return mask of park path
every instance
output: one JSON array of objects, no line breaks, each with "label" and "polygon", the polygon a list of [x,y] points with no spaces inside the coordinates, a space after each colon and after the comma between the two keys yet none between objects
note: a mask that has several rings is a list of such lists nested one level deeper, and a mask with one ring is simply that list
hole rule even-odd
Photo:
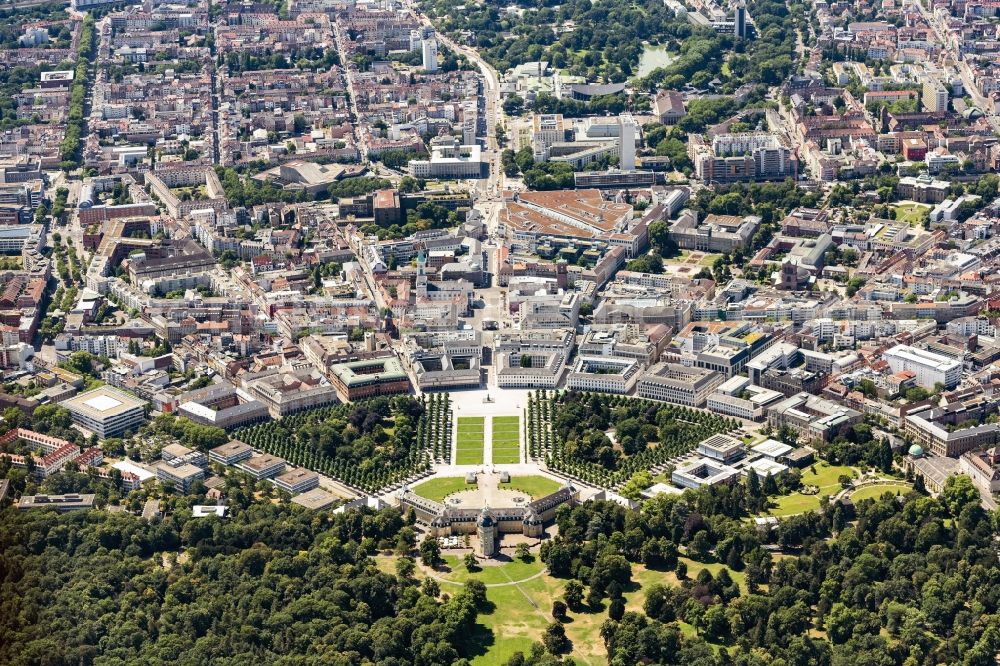
[{"label": "park path", "polygon": [[484,437],[483,444],[483,460],[485,465],[492,465],[493,460],[492,449],[492,440],[493,418],[491,415],[484,418],[484,429],[483,433]]},{"label": "park path", "polygon": [[[486,583],[484,587],[491,588],[515,586],[539,578],[547,572],[547,568],[542,570],[528,577],[515,581],[504,571],[502,573],[507,577],[509,582],[501,583]],[[441,582],[457,586],[464,586],[465,582],[455,581],[441,576],[434,570],[421,563],[418,563],[420,570],[430,577]],[[518,589],[524,594],[523,590]]]}]

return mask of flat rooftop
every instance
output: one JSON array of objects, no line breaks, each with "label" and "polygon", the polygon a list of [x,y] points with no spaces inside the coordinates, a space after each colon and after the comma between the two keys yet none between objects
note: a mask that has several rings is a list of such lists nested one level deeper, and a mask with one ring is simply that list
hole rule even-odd
[{"label": "flat rooftop", "polygon": [[292,498],[291,502],[312,510],[322,510],[330,508],[338,501],[338,497],[326,491],[319,488],[315,488]]},{"label": "flat rooftop", "polygon": [[318,478],[318,474],[316,472],[303,468],[297,468],[280,475],[275,478],[275,481],[279,481],[286,484],[293,485],[304,480],[316,477]]},{"label": "flat rooftop", "polygon": [[71,411],[91,418],[95,420],[105,420],[128,412],[137,409],[143,409],[148,403],[130,394],[110,386],[103,386],[91,391],[81,394],[60,403]]},{"label": "flat rooftop", "polygon": [[239,465],[244,468],[248,468],[255,471],[262,471],[278,464],[282,464],[286,463],[283,459],[269,454],[262,454],[253,456],[246,460],[242,461]]},{"label": "flat rooftop", "polygon": [[233,440],[217,447],[211,449],[211,453],[228,458],[248,451],[252,451],[252,447],[238,440]]}]

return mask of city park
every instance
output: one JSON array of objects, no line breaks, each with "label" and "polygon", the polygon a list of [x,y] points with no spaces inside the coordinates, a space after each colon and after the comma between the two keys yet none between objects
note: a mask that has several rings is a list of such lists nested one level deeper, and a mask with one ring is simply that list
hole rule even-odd
[{"label": "city park", "polygon": [[[743,423],[702,410],[630,397],[570,392],[493,390],[401,396],[313,410],[242,430],[234,435],[254,446],[330,476],[357,490],[394,502],[402,489],[453,508],[482,509],[516,499],[533,502],[571,484],[582,497],[613,497],[621,501],[637,500],[633,478],[668,481],[671,461],[691,452],[703,439],[720,432],[738,433]],[[548,523],[543,539],[525,539],[518,535],[502,535],[495,557],[470,559],[469,538],[454,539],[430,561],[419,564],[423,573],[439,582],[443,592],[460,590],[470,579],[485,584],[490,609],[481,614],[473,638],[473,664],[504,664],[516,651],[527,653],[533,643],[545,640],[555,602],[565,598],[571,582],[550,574],[538,548],[557,528]],[[760,515],[784,519],[818,509],[833,497],[850,497],[854,500],[906,493],[911,484],[900,479],[871,476],[854,488],[861,474],[859,468],[819,461],[802,472],[800,489],[767,498]],[[573,620],[563,625],[575,659],[588,664],[602,663],[605,657],[599,629],[612,609],[578,604]],[[640,610],[651,585],[681,585],[680,574],[639,565],[634,567],[630,586],[622,592],[626,610]],[[719,575],[726,566],[711,556],[680,553],[677,560],[689,578]],[[393,571],[399,556],[382,553],[376,560],[385,571]],[[744,573],[729,569],[724,573],[745,591]],[[681,622],[681,629],[693,635],[697,628]],[[747,440],[758,434],[742,432]]]}]

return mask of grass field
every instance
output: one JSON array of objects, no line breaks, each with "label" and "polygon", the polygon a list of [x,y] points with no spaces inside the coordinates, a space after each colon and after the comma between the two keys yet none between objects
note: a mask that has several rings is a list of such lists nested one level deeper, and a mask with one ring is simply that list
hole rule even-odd
[{"label": "grass field", "polygon": [[908,484],[904,485],[900,484],[877,484],[861,488],[851,493],[850,498],[855,502],[865,499],[877,499],[886,493],[891,493],[894,495],[901,495],[911,490],[912,486]]},{"label": "grass field", "polygon": [[483,566],[470,573],[466,568],[461,557],[450,555],[444,555],[447,571],[441,571],[438,575],[442,579],[460,584],[464,584],[467,580],[478,580],[488,585],[521,581],[537,574],[545,568],[544,563],[537,556],[527,562],[516,558],[499,566]]},{"label": "grass field", "polygon": [[457,421],[456,454],[456,464],[462,465],[467,464],[475,465],[484,463],[484,435],[485,417],[459,417]]},{"label": "grass field", "polygon": [[476,484],[466,484],[464,477],[441,477],[429,480],[412,487],[413,492],[418,495],[435,501],[440,502],[447,496],[453,493],[463,490],[476,488]]},{"label": "grass field", "polygon": [[[480,615],[472,643],[474,655],[471,661],[476,666],[502,666],[517,650],[527,654],[532,642],[540,640],[545,628],[551,621],[551,606],[553,601],[562,597],[566,581],[545,575],[513,585],[487,588],[487,596],[494,606],[489,611]],[[608,619],[607,610],[608,604],[605,600],[604,608],[592,611],[570,612],[571,621],[564,625],[568,637],[572,642],[571,656],[579,664],[602,665],[607,663],[607,657],[600,631],[601,624]],[[633,565],[633,582],[624,593],[627,610],[641,612],[645,597],[645,588],[655,583],[679,585],[675,573],[649,570],[639,565]],[[487,576],[490,582],[509,573],[513,580],[524,580],[516,576],[529,572],[531,566],[517,562],[498,567],[485,568],[472,576]],[[719,564],[703,564],[681,557],[689,568],[689,576],[693,578],[704,568],[716,574],[723,566]],[[745,577],[743,573],[730,571],[731,577],[745,590]],[[681,628],[685,635],[692,636],[696,634],[694,627],[681,623]],[[448,585],[443,585],[443,590],[447,591]]]},{"label": "grass field", "polygon": [[492,419],[492,464],[516,464],[520,462],[520,416],[499,416]]},{"label": "grass field", "polygon": [[922,224],[926,212],[930,210],[932,206],[916,203],[906,203],[904,204],[898,204],[894,206],[896,213],[896,220],[906,222],[911,226],[916,226]]},{"label": "grass field", "polygon": [[510,483],[501,483],[499,487],[512,490],[518,490],[529,495],[534,499],[544,497],[553,493],[563,486],[562,484],[546,477],[538,476],[522,476],[512,477]]},{"label": "grass field", "polygon": [[807,495],[800,493],[796,493],[776,498],[775,505],[769,510],[770,514],[777,517],[794,515],[819,509],[821,496],[825,495],[830,496],[842,489],[838,480],[840,475],[856,476],[856,472],[853,468],[846,466],[834,466],[824,462],[819,462],[804,470],[801,479],[803,484],[819,487],[819,492],[814,495]]},{"label": "grass field", "polygon": [[[493,586],[486,589],[490,607],[479,614],[477,624],[466,645],[471,662],[476,666],[503,666],[517,650],[527,654],[532,643],[540,640],[545,629],[552,620],[550,614],[553,601],[562,597],[566,581],[542,573],[544,565],[537,557],[529,563],[517,560],[498,566],[482,567],[470,574],[458,556],[445,555],[447,569],[437,572],[443,594],[453,593],[467,580],[474,579]],[[570,611],[570,621],[564,625],[567,635],[572,642],[570,656],[580,664],[595,666],[606,664],[607,658],[600,632],[601,625],[608,618],[606,601],[602,609]],[[641,612],[645,598],[645,589],[654,584],[679,585],[675,572],[649,570],[641,565],[633,564],[632,582],[624,592],[627,610]],[[688,576],[694,579],[703,568],[715,575],[724,566],[716,563],[703,564],[682,556],[681,559],[688,567]],[[375,557],[378,569],[394,574],[396,555]],[[745,573],[730,571],[732,577],[746,593]],[[686,636],[696,636],[695,628],[683,622],[679,625]]]}]

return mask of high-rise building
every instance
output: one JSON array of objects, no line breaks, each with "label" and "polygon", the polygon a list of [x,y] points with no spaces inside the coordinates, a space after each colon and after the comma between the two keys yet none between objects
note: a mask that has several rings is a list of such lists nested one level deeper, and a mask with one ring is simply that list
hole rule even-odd
[{"label": "high-rise building", "polygon": [[922,97],[923,111],[933,113],[947,111],[948,105],[948,91],[941,82],[934,78],[928,77],[923,84]]},{"label": "high-rise building", "polygon": [[745,39],[747,36],[747,12],[745,4],[741,2],[735,7],[734,30],[734,35],[739,39]]},{"label": "high-rise building", "polygon": [[438,59],[437,40],[433,37],[422,40],[422,65],[424,70],[429,73],[435,73],[438,69]]},{"label": "high-rise building", "polygon": [[636,157],[636,125],[634,120],[630,114],[622,114],[620,118],[621,125],[620,134],[620,168],[624,171],[631,171],[635,169]]}]

